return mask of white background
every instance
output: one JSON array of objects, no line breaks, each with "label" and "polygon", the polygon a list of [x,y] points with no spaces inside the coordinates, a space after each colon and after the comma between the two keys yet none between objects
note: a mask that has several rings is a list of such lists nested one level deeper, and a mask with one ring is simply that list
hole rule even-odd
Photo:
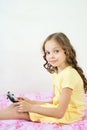
[{"label": "white background", "polygon": [[48,35],[55,32],[62,32],[66,34],[68,36],[77,52],[77,57],[79,65],[83,68],[85,74],[87,75],[87,60],[86,56],[87,52],[87,19],[87,0],[0,0],[0,94],[3,93],[7,93],[7,91],[10,91],[14,93],[28,93],[42,91],[51,91],[52,89],[52,83],[51,74],[44,69],[43,67],[44,61],[42,57],[42,51],[41,49],[43,42]]}]

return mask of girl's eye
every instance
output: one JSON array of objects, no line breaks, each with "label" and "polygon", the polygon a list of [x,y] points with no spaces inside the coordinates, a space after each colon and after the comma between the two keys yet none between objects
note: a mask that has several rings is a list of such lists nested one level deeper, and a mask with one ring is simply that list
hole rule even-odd
[{"label": "girl's eye", "polygon": [[54,53],[58,53],[59,51],[60,50],[55,50]]},{"label": "girl's eye", "polygon": [[46,55],[49,55],[51,53],[49,52],[45,52]]}]

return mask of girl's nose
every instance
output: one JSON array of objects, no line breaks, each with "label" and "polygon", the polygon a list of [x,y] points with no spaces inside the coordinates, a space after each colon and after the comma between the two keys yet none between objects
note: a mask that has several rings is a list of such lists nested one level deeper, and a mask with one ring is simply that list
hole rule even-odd
[{"label": "girl's nose", "polygon": [[52,53],[50,53],[50,58],[54,58],[54,54]]}]

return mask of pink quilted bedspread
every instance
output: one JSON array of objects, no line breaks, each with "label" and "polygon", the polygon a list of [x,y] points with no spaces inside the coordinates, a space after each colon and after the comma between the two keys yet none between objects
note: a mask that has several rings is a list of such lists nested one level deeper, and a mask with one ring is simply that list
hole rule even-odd
[{"label": "pink quilted bedspread", "polygon": [[[68,125],[59,126],[55,124],[48,124],[36,123],[28,121],[22,120],[0,120],[0,130],[87,130],[87,112],[86,110],[86,115],[84,119],[81,121]],[[30,99],[45,100],[50,100],[52,98],[52,94],[51,92],[45,93],[40,92],[40,93],[24,94],[18,94],[15,96],[25,96],[30,98]],[[4,108],[10,104],[12,103],[8,100],[7,101],[6,94],[3,95],[1,95],[0,98],[0,109]],[[86,103],[87,101],[87,94],[86,96]]]}]

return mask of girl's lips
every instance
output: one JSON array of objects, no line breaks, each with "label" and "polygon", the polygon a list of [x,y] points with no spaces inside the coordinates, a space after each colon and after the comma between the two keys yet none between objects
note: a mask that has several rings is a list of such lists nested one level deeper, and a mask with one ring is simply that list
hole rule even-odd
[{"label": "girl's lips", "polygon": [[51,65],[52,64],[56,63],[56,61],[50,61]]}]

